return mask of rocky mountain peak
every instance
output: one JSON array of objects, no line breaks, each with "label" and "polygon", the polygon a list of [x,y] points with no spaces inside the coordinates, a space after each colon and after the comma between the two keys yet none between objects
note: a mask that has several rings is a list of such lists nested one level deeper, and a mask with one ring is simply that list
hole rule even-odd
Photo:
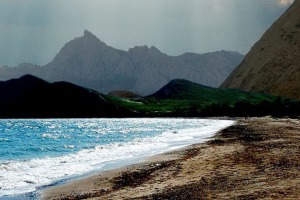
[{"label": "rocky mountain peak", "polygon": [[89,31],[88,30],[84,30],[84,37],[97,37]]},{"label": "rocky mountain peak", "polygon": [[103,46],[108,46],[104,43],[106,42],[101,41],[99,38],[89,31],[88,30],[84,30],[84,35],[81,37],[78,38],[82,40],[86,43],[92,44],[93,42],[95,45],[99,45],[101,44]]},{"label": "rocky mountain peak", "polygon": [[47,64],[56,67],[62,67],[65,65],[71,65],[75,66],[78,65],[78,60],[81,60],[82,64],[82,65],[86,65],[91,61],[96,59],[104,53],[111,49],[111,47],[109,47],[88,30],[85,30],[83,36],[75,38],[69,42],[65,44],[65,45],[56,56],[51,63]]},{"label": "rocky mountain peak", "polygon": [[78,39],[83,41],[85,45],[93,45],[93,44],[95,45],[108,46],[96,36],[94,34],[87,30],[84,30],[84,34],[83,36],[78,38]]}]

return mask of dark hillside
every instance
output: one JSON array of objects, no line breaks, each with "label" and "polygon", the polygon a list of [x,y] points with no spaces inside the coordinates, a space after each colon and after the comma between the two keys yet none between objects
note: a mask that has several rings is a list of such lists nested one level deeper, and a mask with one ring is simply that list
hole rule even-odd
[{"label": "dark hillside", "polygon": [[1,96],[0,101],[0,117],[5,118],[40,118],[65,117],[102,117],[121,116],[125,113],[104,99],[101,94],[94,91],[65,82],[58,82],[52,84],[30,75],[27,75],[20,78],[4,82],[0,82],[0,92]]}]

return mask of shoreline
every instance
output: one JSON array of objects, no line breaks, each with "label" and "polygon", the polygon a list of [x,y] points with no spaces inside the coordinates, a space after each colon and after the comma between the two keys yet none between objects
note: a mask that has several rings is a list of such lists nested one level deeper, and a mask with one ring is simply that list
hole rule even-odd
[{"label": "shoreline", "polygon": [[[130,161],[123,166],[115,168],[110,169],[110,168],[103,171],[95,171],[91,172],[72,178],[66,179],[50,185],[43,186],[33,193],[40,199],[61,199],[86,198],[86,196],[94,196],[92,193],[96,192],[96,197],[99,192],[98,189],[93,187],[95,181],[99,180],[107,180],[112,177],[121,176],[124,172],[131,171],[138,171],[145,168],[159,168],[166,163],[182,159],[183,156],[186,156],[185,152],[191,150],[195,146],[201,145],[213,139],[216,136],[211,136],[200,143],[191,144],[161,153],[157,154],[134,159]],[[220,119],[223,120],[229,120],[227,119]],[[85,185],[85,187],[81,186]]]},{"label": "shoreline", "polygon": [[296,198],[300,196],[300,156],[299,152],[300,146],[300,120],[294,119],[251,118],[247,119],[239,119],[236,124],[221,131],[211,140],[202,144],[196,144],[164,154],[152,157],[149,161],[105,172],[42,191],[40,199],[166,199],[192,199],[215,198],[237,198],[241,199],[258,198]]},{"label": "shoreline", "polygon": [[[197,144],[192,144],[190,145],[173,150],[143,158],[137,159],[136,162],[133,161],[128,164],[121,167],[114,168],[102,171],[96,171],[85,174],[86,175],[81,175],[74,179],[71,178],[67,180],[60,181],[59,183],[39,188],[36,192],[41,199],[67,199],[72,197],[76,190],[80,193],[85,193],[90,190],[94,192],[98,189],[93,187],[93,181],[109,179],[111,177],[119,176],[123,173],[127,171],[136,171],[141,169],[150,167],[159,168],[162,164],[162,163],[175,161],[176,160],[181,159],[183,152],[190,149],[194,145],[199,145]],[[84,183],[85,187],[83,189],[82,186]]]},{"label": "shoreline", "polygon": [[[73,147],[81,142],[75,140],[66,143],[76,144],[69,150],[76,153],[59,156],[47,157],[39,159],[27,159],[9,163],[10,168],[6,168],[5,163],[2,171],[3,181],[1,181],[0,195],[0,199],[10,198],[14,200],[25,199],[29,199],[24,197],[36,195],[34,191],[39,191],[43,190],[49,186],[57,185],[85,177],[95,173],[125,166],[145,161],[148,157],[181,148],[190,144],[198,142],[203,142],[212,137],[217,131],[234,123],[234,121],[230,120],[185,119],[168,119],[164,120],[158,119],[148,119],[144,128],[139,128],[140,124],[145,123],[145,119],[113,119],[122,124],[130,124],[124,131],[131,130],[133,137],[129,133],[124,140],[121,134],[121,141],[106,145],[97,145],[89,150],[84,149],[77,151],[78,147],[74,152]],[[42,138],[53,138],[44,133],[39,139],[48,142]],[[54,146],[61,146],[61,141],[54,138],[55,143]],[[105,119],[103,124],[109,124],[113,120]],[[95,134],[98,144],[103,140],[99,139],[99,134]],[[16,170],[10,175],[10,171],[16,166]],[[94,139],[90,139],[91,143],[95,142]],[[23,184],[21,188],[17,186]],[[62,138],[66,138],[64,134]],[[118,137],[114,137],[118,141]],[[36,197],[31,199],[39,199]],[[106,137],[103,137],[105,142]],[[132,127],[136,125],[137,123],[137,127]],[[134,135],[137,133],[141,135]],[[97,122],[97,128],[99,127]]]}]

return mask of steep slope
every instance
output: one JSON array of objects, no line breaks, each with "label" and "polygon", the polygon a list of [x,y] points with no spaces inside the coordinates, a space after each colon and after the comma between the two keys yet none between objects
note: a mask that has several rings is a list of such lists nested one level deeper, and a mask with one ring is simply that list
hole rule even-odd
[{"label": "steep slope", "polygon": [[232,71],[241,61],[243,56],[236,52],[222,51],[203,54],[186,53],[179,56],[169,56],[161,52],[155,47],[140,46],[132,48],[127,51],[118,50],[107,45],[90,32],[86,30],[83,36],[74,39],[66,44],[51,62],[45,66],[39,67],[25,67],[23,66],[12,69],[8,69],[0,68],[0,80],[7,80],[11,78],[15,78],[23,74],[32,74],[48,81],[66,81],[89,88],[105,93],[117,90],[121,90],[132,91],[142,95],[147,95],[154,92],[173,79],[179,78],[186,79],[209,86],[219,86]]},{"label": "steep slope", "polygon": [[226,80],[221,86],[224,88],[239,88],[248,91],[266,93],[300,99],[300,29],[300,0],[295,0],[291,7],[267,30],[260,40],[256,43],[245,57],[243,61]]},{"label": "steep slope", "polygon": [[0,101],[0,118],[18,118],[22,117],[26,118],[31,117],[37,118],[38,117],[99,117],[120,116],[125,113],[111,104],[106,100],[105,100],[101,94],[66,82],[49,83],[43,80],[30,75],[26,75],[18,79],[14,79],[0,83],[0,92],[1,96]]}]

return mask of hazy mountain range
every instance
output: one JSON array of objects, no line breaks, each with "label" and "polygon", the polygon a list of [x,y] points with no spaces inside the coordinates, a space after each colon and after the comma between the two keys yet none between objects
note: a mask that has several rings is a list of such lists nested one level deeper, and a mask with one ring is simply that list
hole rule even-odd
[{"label": "hazy mountain range", "polygon": [[31,74],[52,82],[55,81],[65,81],[106,93],[117,90],[127,90],[135,92],[142,95],[146,95],[154,92],[166,84],[173,79],[185,79],[202,84],[216,87],[220,85],[232,71],[242,60],[243,56],[236,52],[224,51],[202,54],[188,53],[178,56],[170,56],[160,52],[157,48],[144,46],[135,47],[126,51],[116,49],[107,45],[90,32],[86,30],[82,37],[78,37],[65,44],[65,45],[50,63],[44,66],[37,66],[29,64],[23,64],[18,67],[4,67],[0,68],[0,80],[8,80],[12,78],[17,78],[26,74]]},{"label": "hazy mountain range", "polygon": [[236,88],[248,91],[273,94],[273,95],[286,96],[291,98],[300,99],[300,0],[295,0],[291,7],[267,30],[260,40],[256,43],[245,57],[243,61],[233,72],[222,85],[221,87],[228,88]]}]

